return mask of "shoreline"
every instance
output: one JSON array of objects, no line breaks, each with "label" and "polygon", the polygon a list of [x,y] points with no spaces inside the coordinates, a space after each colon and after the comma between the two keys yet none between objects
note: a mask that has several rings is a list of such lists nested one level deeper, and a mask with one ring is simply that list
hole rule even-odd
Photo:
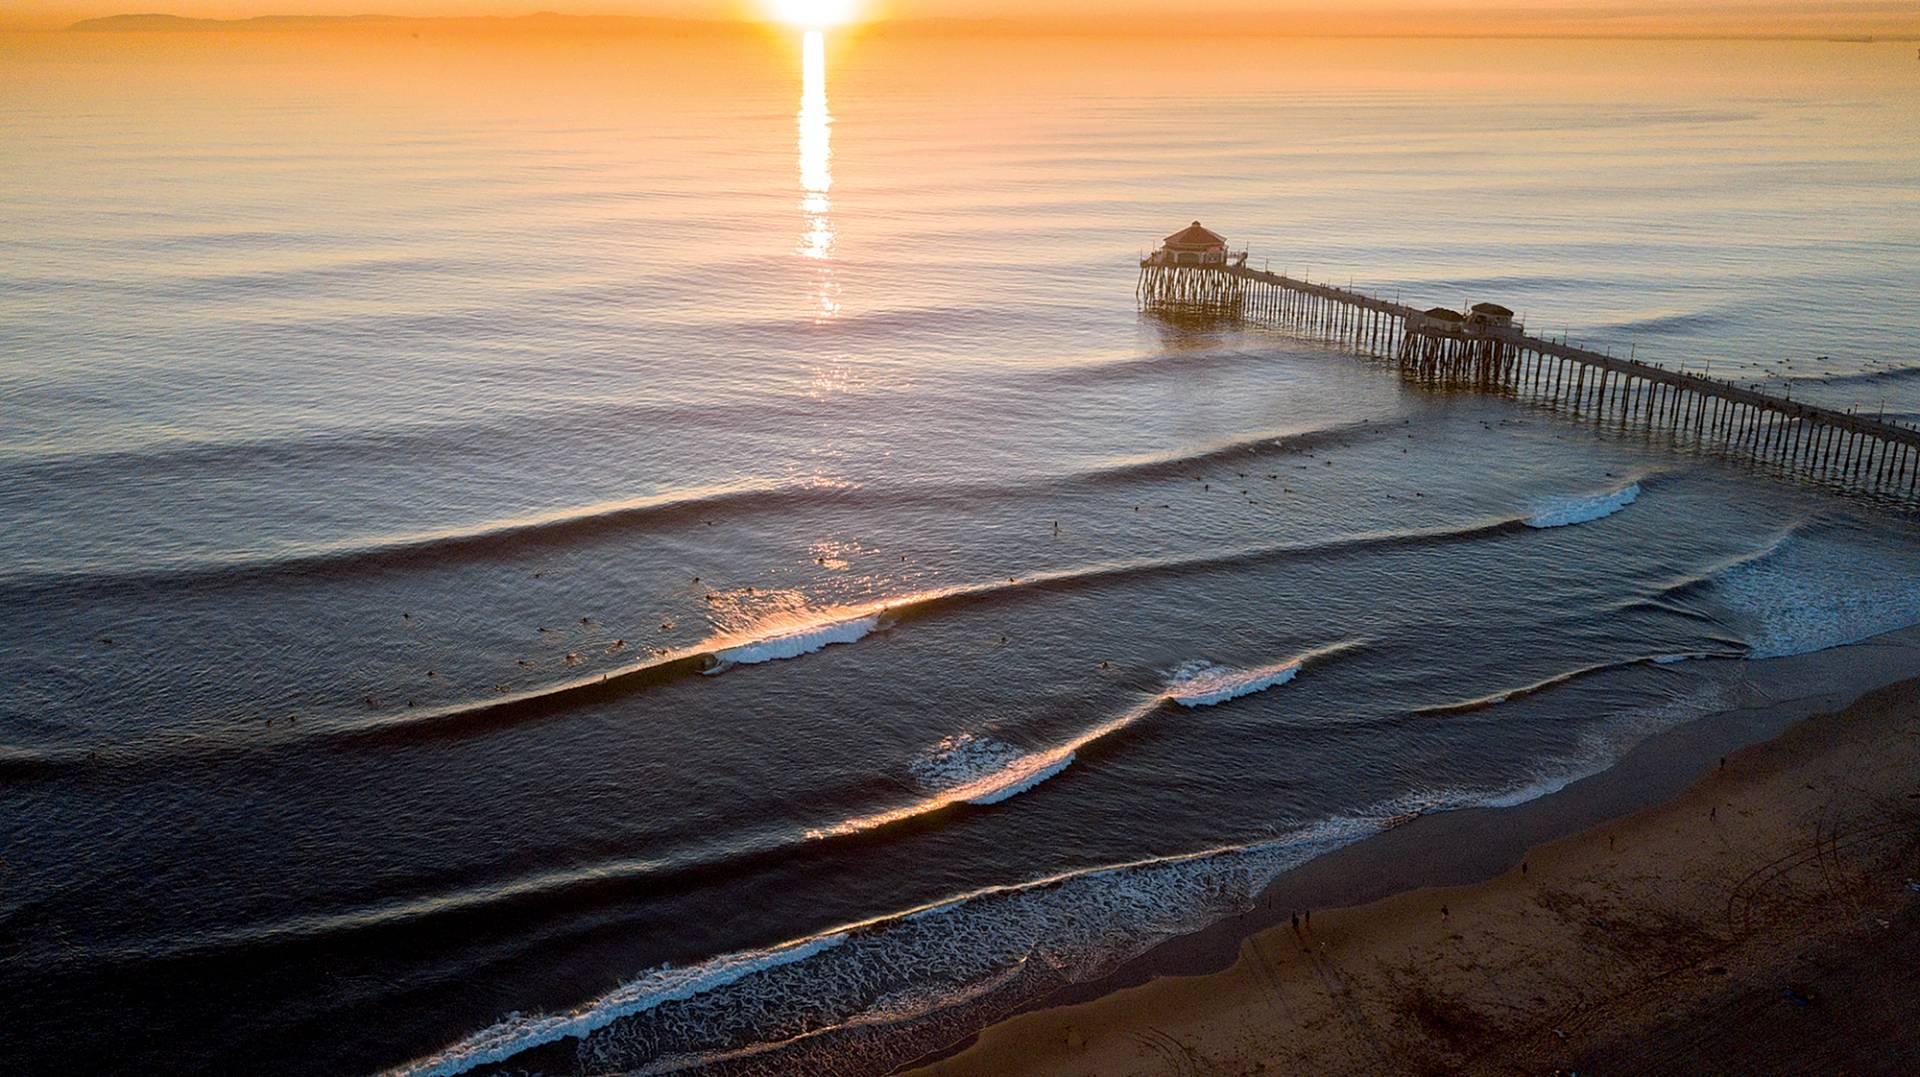
[{"label": "shoreline", "polygon": [[[1090,1050],[1088,1032],[1060,1033],[1063,1024],[1129,1031],[1112,1011],[1150,1009],[1164,996],[1199,992],[1192,984],[1219,981],[1243,970],[1250,947],[1271,944],[1277,935],[1294,933],[1290,917],[1298,910],[1320,910],[1319,925],[1379,914],[1375,909],[1432,891],[1493,888],[1545,848],[1599,841],[1599,832],[1673,811],[1715,776],[1718,760],[1768,760],[1788,752],[1787,742],[1806,739],[1890,693],[1920,693],[1920,625],[1823,651],[1746,662],[1742,703],[1650,735],[1609,767],[1535,799],[1507,807],[1458,809],[1423,816],[1310,860],[1276,878],[1251,910],[1163,942],[1101,977],[1042,996],[951,1044],[901,1065],[892,1072],[920,1077],[949,1077],[976,1073],[1053,1072],[1075,1059],[1043,1049],[1035,1029],[1053,1029],[1050,1042]],[[1810,681],[1828,681],[1827,690],[1793,696]],[[1233,1004],[1229,993],[1213,999],[1223,1009]],[[1072,1068],[1072,1072],[1108,1072],[1097,1066]]]}]

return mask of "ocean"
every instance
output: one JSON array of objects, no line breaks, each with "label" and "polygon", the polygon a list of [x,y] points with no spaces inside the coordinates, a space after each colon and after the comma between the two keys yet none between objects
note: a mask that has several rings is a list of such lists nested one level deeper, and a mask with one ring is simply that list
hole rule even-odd
[{"label": "ocean", "polygon": [[1912,137],[1919,66],[1903,44],[947,36],[869,29],[667,36],[446,32],[13,34],[0,47],[0,623],[0,1061],[9,1072],[121,1074],[882,1073],[1013,1009],[1246,907],[1282,871],[1414,813],[1521,803],[1604,769],[1647,736],[1731,707],[1756,661],[1850,645],[1920,622],[1920,542],[1912,509],[1495,397],[1404,383],[1392,367],[1269,330],[1144,316],[1132,291],[1142,251],[1197,218],[1271,268],[1427,305],[1501,301],[1539,332],[1910,421],[1920,418],[1920,141]]}]

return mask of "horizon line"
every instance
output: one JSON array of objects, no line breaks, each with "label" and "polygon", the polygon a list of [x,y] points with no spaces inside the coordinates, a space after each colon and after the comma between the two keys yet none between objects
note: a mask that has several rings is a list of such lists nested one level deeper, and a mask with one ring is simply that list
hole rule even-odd
[{"label": "horizon line", "polygon": [[[1510,29],[1463,30],[1395,28],[1365,30],[1262,28],[1276,17],[1222,12],[1212,26],[1193,26],[1190,14],[1177,21],[1151,16],[1103,20],[1096,27],[1074,25],[1071,16],[935,16],[880,20],[840,29],[865,34],[895,30],[1019,31],[1036,35],[1058,34],[1084,37],[1156,35],[1182,37],[1243,36],[1349,39],[1743,41],[1825,41],[1854,44],[1920,42],[1920,28],[1885,31],[1839,27],[1825,31],[1787,29],[1740,32],[1703,29],[1648,30]],[[87,17],[59,25],[0,27],[7,32],[158,33],[374,28],[391,24],[433,24],[441,26],[541,22],[555,24],[623,24],[635,28],[705,29],[720,32],[757,31],[757,24],[739,19],[609,13],[581,14],[544,10],[513,14],[460,14],[414,15],[367,12],[348,14],[272,13],[224,18],[180,15],[164,12],[129,12]],[[1409,17],[1405,9],[1381,9],[1347,16],[1357,20],[1388,16]],[[1582,21],[1576,16],[1542,12],[1542,21]]]}]

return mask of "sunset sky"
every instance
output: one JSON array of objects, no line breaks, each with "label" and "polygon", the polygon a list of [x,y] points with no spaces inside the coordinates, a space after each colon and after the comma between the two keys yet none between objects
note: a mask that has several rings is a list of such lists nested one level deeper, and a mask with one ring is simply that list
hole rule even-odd
[{"label": "sunset sky", "polygon": [[[1291,0],[1203,0],[1173,17],[1159,0],[850,0],[865,21],[963,18],[1060,20],[1085,29],[1171,24],[1198,30],[1255,29],[1281,33],[1759,34],[1920,33],[1920,4],[1903,0],[1702,0],[1690,3],[1656,3],[1649,0]],[[50,0],[20,0],[0,15],[0,25],[56,27],[74,19],[146,11],[207,18],[233,18],[269,14],[383,14],[405,16],[520,15],[543,9],[583,15],[619,15],[728,20],[762,18],[777,0],[476,0]]]}]

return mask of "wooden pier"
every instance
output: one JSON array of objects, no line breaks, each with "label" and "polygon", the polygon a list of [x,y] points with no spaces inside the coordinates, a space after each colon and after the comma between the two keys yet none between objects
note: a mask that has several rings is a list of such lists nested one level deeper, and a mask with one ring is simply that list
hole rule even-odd
[{"label": "wooden pier", "polygon": [[1810,405],[1718,380],[1529,335],[1495,307],[1490,315],[1419,309],[1366,294],[1244,267],[1244,254],[1222,257],[1209,264],[1179,264],[1160,253],[1142,260],[1137,294],[1144,310],[1220,316],[1292,330],[1369,356],[1396,361],[1403,375],[1425,383],[1500,393],[1603,423],[1663,432],[1675,439],[1823,481],[1911,499],[1920,488],[1920,429],[1855,413]]}]

